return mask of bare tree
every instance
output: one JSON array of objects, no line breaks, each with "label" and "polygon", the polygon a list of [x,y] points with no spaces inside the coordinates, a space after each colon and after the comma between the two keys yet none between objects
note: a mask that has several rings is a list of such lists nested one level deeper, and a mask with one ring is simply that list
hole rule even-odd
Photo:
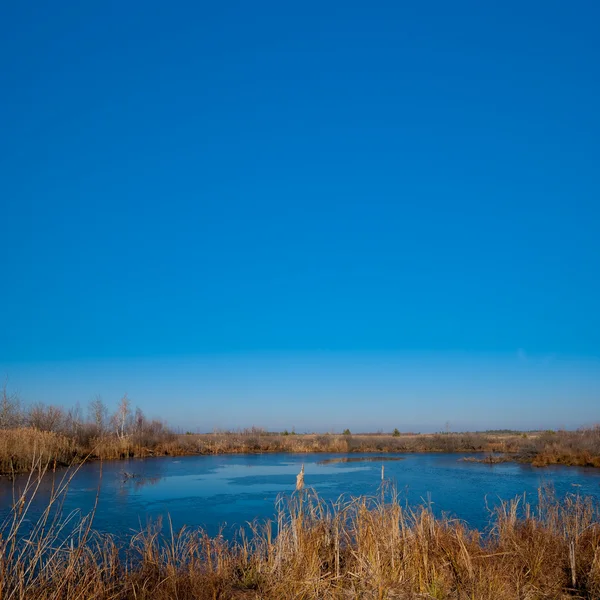
[{"label": "bare tree", "polygon": [[98,394],[90,404],[88,408],[90,421],[91,420],[96,428],[98,435],[103,435],[106,429],[106,424],[108,417],[108,411],[101,398]]},{"label": "bare tree", "polygon": [[47,406],[42,403],[36,403],[30,407],[27,418],[28,424],[32,427],[44,431],[59,431],[65,423],[65,415],[62,408],[55,406]]},{"label": "bare tree", "polygon": [[121,439],[125,439],[127,423],[131,413],[130,402],[126,393],[122,398],[116,412],[113,416],[113,423],[117,436]]},{"label": "bare tree", "polygon": [[67,434],[74,437],[78,437],[80,434],[84,425],[82,414],[81,406],[78,401],[76,404],[67,411],[64,422],[64,429]]},{"label": "bare tree", "polygon": [[146,423],[146,419],[144,414],[142,410],[137,406],[135,410],[134,421],[134,429],[136,433],[143,433],[145,429]]},{"label": "bare tree", "polygon": [[16,393],[9,393],[7,387],[7,381],[5,381],[0,394],[0,429],[7,429],[22,426],[23,418],[20,400]]}]

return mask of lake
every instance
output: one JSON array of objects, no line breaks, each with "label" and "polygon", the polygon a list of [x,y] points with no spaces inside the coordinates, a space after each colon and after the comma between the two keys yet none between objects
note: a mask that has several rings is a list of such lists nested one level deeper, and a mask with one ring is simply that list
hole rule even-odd
[{"label": "lake", "polygon": [[[230,535],[233,529],[256,518],[262,519],[273,517],[277,496],[294,492],[296,476],[305,464],[305,485],[314,489],[324,500],[335,500],[342,494],[353,496],[377,494],[381,483],[381,464],[385,465],[385,477],[396,486],[403,500],[412,505],[430,501],[436,514],[445,513],[466,521],[473,527],[485,528],[489,522],[488,506],[525,493],[533,503],[541,485],[551,485],[558,495],[576,493],[600,498],[600,469],[553,466],[542,468],[513,463],[492,465],[459,461],[465,455],[439,454],[384,455],[384,461],[371,454],[364,455],[312,454],[264,454],[248,455],[194,456],[171,458],[136,459],[103,463],[92,462],[82,466],[71,483],[64,507],[65,513],[80,509],[84,514],[92,509],[99,488],[100,493],[94,528],[122,536],[161,516],[169,515],[175,528],[202,526],[212,535],[225,525],[225,534]],[[21,489],[26,478],[20,475],[15,482],[0,479],[0,520],[9,512],[15,490]],[[52,482],[52,476],[47,476],[34,505],[32,516],[41,509]],[[125,471],[134,477],[124,476]]]}]

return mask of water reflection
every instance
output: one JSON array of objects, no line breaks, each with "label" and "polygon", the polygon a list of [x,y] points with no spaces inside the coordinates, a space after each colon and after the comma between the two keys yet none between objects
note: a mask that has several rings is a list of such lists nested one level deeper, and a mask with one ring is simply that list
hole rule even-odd
[{"label": "water reflection", "polygon": [[158,484],[162,480],[164,476],[155,476],[151,477],[137,477],[131,482],[135,490],[138,490],[145,486],[150,486]]},{"label": "water reflection", "polygon": [[364,462],[398,461],[404,460],[404,457],[396,456],[361,456],[357,457],[351,456],[343,456],[345,457],[340,457],[325,459],[320,461],[316,464],[322,465],[329,464],[341,463]]}]

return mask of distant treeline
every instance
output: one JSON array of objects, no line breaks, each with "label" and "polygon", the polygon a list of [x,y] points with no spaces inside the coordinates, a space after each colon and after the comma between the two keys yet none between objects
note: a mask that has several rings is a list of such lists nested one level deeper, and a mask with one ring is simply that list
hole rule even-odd
[{"label": "distant treeline", "polygon": [[5,384],[0,395],[0,473],[28,471],[37,457],[58,465],[66,465],[84,458],[116,459],[137,456],[152,455],[160,445],[174,441],[177,437],[163,421],[147,418],[139,407],[133,407],[125,394],[112,414],[99,396],[90,402],[85,412],[80,405],[67,409],[58,406],[37,403],[25,406],[16,393],[9,393]]},{"label": "distant treeline", "polygon": [[520,432],[501,430],[473,433],[452,433],[422,434],[402,433],[397,429],[389,433],[353,434],[348,428],[341,434],[297,434],[293,430],[273,433],[257,426],[235,431],[219,431],[203,434],[177,434],[161,420],[148,419],[140,408],[133,406],[125,395],[112,414],[100,398],[93,400],[84,411],[80,406],[69,409],[39,403],[25,406],[16,395],[9,393],[5,385],[0,394],[0,473],[7,474],[30,470],[37,459],[54,466],[68,465],[86,458],[113,459],[167,455],[286,452],[295,453],[331,452],[336,453],[369,452],[388,453],[442,452],[451,453],[480,453],[472,459],[493,464],[507,460],[531,463],[537,466],[556,464],[600,467],[600,426],[571,431]]}]

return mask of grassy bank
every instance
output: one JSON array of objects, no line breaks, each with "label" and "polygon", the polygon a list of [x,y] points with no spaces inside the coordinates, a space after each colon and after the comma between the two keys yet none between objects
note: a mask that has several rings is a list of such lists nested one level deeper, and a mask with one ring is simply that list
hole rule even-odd
[{"label": "grassy bank", "polygon": [[600,426],[576,431],[447,433],[429,434],[401,434],[399,430],[385,434],[351,434],[349,430],[342,434],[316,434],[274,433],[255,427],[239,431],[226,431],[203,434],[176,434],[161,420],[147,419],[142,410],[131,406],[127,396],[123,397],[112,415],[99,398],[90,403],[86,414],[77,406],[68,410],[58,406],[38,404],[23,406],[16,395],[9,394],[5,386],[0,392],[0,475],[30,471],[37,457],[55,466],[64,466],[89,458],[108,460],[135,457],[170,455],[289,452],[294,453],[328,452],[334,453],[370,452],[387,453],[439,452],[462,453],[483,453],[483,460],[492,463],[507,459],[539,465],[558,464],[600,467]]},{"label": "grassy bank", "polygon": [[600,515],[592,500],[570,495],[560,501],[542,491],[535,510],[518,499],[503,504],[491,517],[490,531],[485,534],[455,520],[435,518],[427,507],[405,508],[389,489],[385,496],[341,501],[331,506],[322,502],[310,490],[300,490],[279,504],[279,515],[273,524],[258,523],[232,541],[207,536],[202,530],[185,529],[177,532],[156,523],[120,542],[92,530],[93,514],[83,518],[74,525],[54,516],[68,485],[58,486],[46,513],[25,536],[19,534],[27,520],[28,499],[37,485],[33,478],[28,492],[16,505],[11,519],[3,526],[0,537],[0,597],[4,600],[39,600],[62,599],[117,600],[336,599],[473,599],[482,600],[600,598]]},{"label": "grassy bank", "polygon": [[491,463],[514,461],[529,463],[538,466],[557,464],[600,467],[600,427],[572,432],[541,432],[525,434],[452,433],[445,434],[369,435],[316,434],[288,435],[269,433],[255,428],[239,432],[223,432],[207,434],[177,435],[165,428],[160,434],[151,437],[143,434],[135,434],[120,436],[108,433],[83,439],[66,434],[26,427],[0,431],[0,473],[26,472],[30,470],[35,460],[40,457],[57,466],[65,466],[88,458],[108,460],[135,457],[246,453],[353,453],[357,452],[398,453],[430,452],[477,453],[474,460]]},{"label": "grassy bank", "polygon": [[486,456],[500,454],[506,460],[530,463],[539,466],[558,464],[600,467],[600,426],[573,432],[559,431],[520,433],[454,433],[432,434],[360,434],[356,435],[316,434],[292,435],[270,434],[258,431],[179,436],[171,442],[173,451],[182,450],[186,453],[215,454],[231,453],[276,452],[340,452],[413,453],[417,452],[482,453]]}]

